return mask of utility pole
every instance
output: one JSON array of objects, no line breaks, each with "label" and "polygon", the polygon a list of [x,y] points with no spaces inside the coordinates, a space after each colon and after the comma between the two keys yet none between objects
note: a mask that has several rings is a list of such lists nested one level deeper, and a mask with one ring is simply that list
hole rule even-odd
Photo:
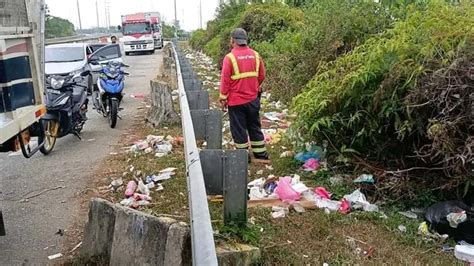
[{"label": "utility pole", "polygon": [[99,15],[98,0],[96,0],[96,12],[97,26],[98,30],[100,27]]},{"label": "utility pole", "polygon": [[76,0],[77,5],[77,9],[79,21],[79,27],[82,32],[82,27],[81,16],[80,11],[79,0]]},{"label": "utility pole", "polygon": [[107,32],[110,28],[110,4],[109,0],[105,0],[104,3],[104,11],[105,27],[107,28]]},{"label": "utility pole", "polygon": [[202,21],[203,23],[202,18],[202,0],[200,0],[199,3],[199,28],[201,29],[203,28]]},{"label": "utility pole", "polygon": [[177,11],[177,5],[176,1],[178,0],[174,0],[174,23],[176,28],[178,28],[179,24],[178,26]]}]

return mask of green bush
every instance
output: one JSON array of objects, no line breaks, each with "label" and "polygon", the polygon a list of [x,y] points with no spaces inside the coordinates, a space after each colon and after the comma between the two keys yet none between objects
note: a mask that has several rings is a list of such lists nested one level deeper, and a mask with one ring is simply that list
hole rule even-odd
[{"label": "green bush", "polygon": [[206,44],[204,50],[206,54],[212,58],[217,58],[221,57],[221,39],[220,35],[215,37],[212,40]]},{"label": "green bush", "polygon": [[[448,66],[458,57],[458,52],[474,39],[474,6],[470,4],[455,6],[439,3],[432,3],[424,10],[413,10],[408,12],[406,20],[397,22],[394,27],[380,36],[372,37],[349,53],[321,66],[314,78],[307,85],[303,92],[294,99],[294,111],[298,113],[296,127],[308,137],[318,140],[329,139],[335,148],[356,151],[369,160],[378,160],[382,165],[390,167],[429,166],[427,158],[418,158],[414,155],[426,144],[426,140],[430,138],[428,125],[432,125],[431,121],[440,115],[434,111],[422,121],[405,102],[407,95],[423,88],[417,86],[418,79],[427,73]],[[446,172],[448,176],[453,173],[449,168]],[[462,176],[467,179],[465,171]],[[427,94],[420,90],[419,94]],[[472,129],[465,129],[464,133]],[[444,101],[441,97],[438,101]]]},{"label": "green bush", "polygon": [[281,4],[263,4],[259,5],[250,5],[242,15],[242,17],[236,26],[243,28],[248,32],[251,42],[256,43],[264,41],[273,41],[277,33],[289,29],[295,28],[302,19],[303,17],[303,13],[300,9],[290,8]]},{"label": "green bush", "polygon": [[207,31],[200,29],[193,32],[189,41],[189,43],[193,49],[197,50],[202,51],[207,42],[206,33],[206,32]]},{"label": "green bush", "polygon": [[345,0],[321,0],[308,7],[304,13],[304,19],[296,28],[277,32],[275,40],[269,38],[256,46],[266,60],[268,71],[268,78],[264,88],[271,90],[276,99],[291,103],[292,98],[298,94],[302,88],[314,75],[322,62],[333,60],[338,56],[351,50],[356,46],[364,42],[368,37],[381,32],[391,25],[392,20],[389,13],[384,7],[374,2]]},{"label": "green bush", "polygon": [[235,4],[233,5],[224,5],[220,7],[216,19],[208,23],[205,36],[199,31],[194,32],[192,38],[191,45],[194,49],[203,50],[220,66],[223,58],[230,50],[229,40],[232,30],[238,27],[242,27],[248,32],[251,45],[253,46],[262,41],[271,41],[275,37],[277,32],[286,30],[290,28],[295,28],[298,22],[302,21],[303,13],[300,9],[290,8],[281,4],[263,4],[241,5]]}]

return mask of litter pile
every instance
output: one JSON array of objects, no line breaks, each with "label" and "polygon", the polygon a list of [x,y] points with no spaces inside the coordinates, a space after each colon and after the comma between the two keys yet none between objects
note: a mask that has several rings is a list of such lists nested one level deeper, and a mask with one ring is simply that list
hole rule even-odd
[{"label": "litter pile", "polygon": [[145,180],[140,179],[142,178],[137,178],[128,182],[124,193],[125,197],[119,204],[133,208],[137,208],[148,205],[152,201],[152,197],[150,195],[151,190],[155,188],[156,191],[160,191],[164,189],[162,183],[162,181],[170,179],[175,173],[176,168],[167,168],[154,175],[146,176]]},{"label": "litter pile", "polygon": [[250,206],[254,202],[258,202],[267,201],[273,205],[273,218],[279,218],[284,217],[288,212],[290,207],[299,212],[304,212],[304,208],[308,208],[312,209],[317,208],[323,209],[328,213],[338,211],[345,214],[357,210],[362,210],[368,212],[375,212],[379,211],[378,206],[367,201],[365,195],[358,189],[351,193],[346,195],[339,200],[333,199],[332,195],[323,187],[308,188],[300,179],[300,175],[296,175],[277,178],[272,175],[267,178],[259,178],[248,183],[248,187],[250,202]]},{"label": "litter pile", "polygon": [[148,135],[145,140],[138,141],[130,147],[129,151],[137,154],[140,153],[150,153],[154,152],[156,157],[162,157],[167,155],[171,152],[173,147],[173,143],[176,143],[177,139],[170,136],[165,137],[163,136]]}]

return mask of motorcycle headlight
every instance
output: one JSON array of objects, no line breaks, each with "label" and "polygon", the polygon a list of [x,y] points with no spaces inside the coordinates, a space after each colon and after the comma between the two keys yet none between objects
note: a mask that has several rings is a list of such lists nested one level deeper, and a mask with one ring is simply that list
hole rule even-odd
[{"label": "motorcycle headlight", "polygon": [[110,78],[115,79],[118,75],[118,73],[109,73],[106,75]]},{"label": "motorcycle headlight", "polygon": [[63,86],[65,82],[65,79],[62,77],[53,76],[50,80],[50,84],[53,89],[61,89]]}]

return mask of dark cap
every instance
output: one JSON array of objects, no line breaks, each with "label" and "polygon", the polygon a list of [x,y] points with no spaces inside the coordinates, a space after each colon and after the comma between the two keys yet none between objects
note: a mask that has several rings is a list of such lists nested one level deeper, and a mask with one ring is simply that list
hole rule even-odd
[{"label": "dark cap", "polygon": [[237,28],[232,32],[231,36],[235,41],[238,45],[247,45],[247,42],[248,38],[247,33],[244,29],[240,28]]}]

